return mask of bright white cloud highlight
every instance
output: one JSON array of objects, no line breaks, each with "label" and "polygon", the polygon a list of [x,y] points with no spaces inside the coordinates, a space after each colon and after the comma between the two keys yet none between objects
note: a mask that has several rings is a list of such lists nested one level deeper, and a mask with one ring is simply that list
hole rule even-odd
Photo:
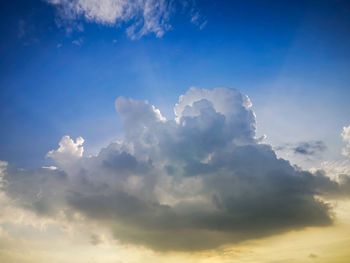
[{"label": "bright white cloud highlight", "polygon": [[[129,37],[133,39],[139,38],[150,33],[154,33],[158,37],[162,37],[164,33],[171,28],[169,21],[172,14],[178,8],[183,9],[186,7],[190,9],[190,13],[194,13],[195,6],[194,1],[190,0],[175,1],[169,0],[45,0],[58,8],[61,19],[68,21],[73,21],[82,18],[88,21],[111,26],[118,25],[131,22],[126,31]],[[191,20],[195,19],[196,24],[202,28],[205,21],[196,11]]]},{"label": "bright white cloud highlight", "polygon": [[56,163],[63,167],[64,167],[73,163],[77,161],[83,155],[84,149],[83,147],[84,139],[81,137],[76,138],[75,142],[68,136],[64,136],[59,143],[59,148],[56,150],[52,150],[47,153],[47,157],[49,157],[53,159]]}]

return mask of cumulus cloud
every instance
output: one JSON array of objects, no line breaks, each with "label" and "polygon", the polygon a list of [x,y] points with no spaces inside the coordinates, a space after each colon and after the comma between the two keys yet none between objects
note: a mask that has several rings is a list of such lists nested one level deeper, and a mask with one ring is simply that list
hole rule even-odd
[{"label": "cumulus cloud", "polygon": [[82,145],[84,143],[84,139],[82,137],[78,137],[75,142],[68,136],[64,136],[59,143],[59,148],[56,150],[52,150],[47,153],[47,157],[49,157],[53,159],[56,163],[63,167],[69,165],[79,159],[83,155],[84,149]]},{"label": "cumulus cloud", "polygon": [[158,37],[162,37],[164,33],[171,28],[169,21],[172,14],[177,8],[185,9],[189,9],[189,13],[192,14],[191,21],[202,29],[206,22],[195,8],[195,2],[191,0],[171,1],[173,0],[44,0],[58,8],[61,21],[69,21],[73,22],[82,18],[88,21],[110,26],[119,25],[124,23],[128,24],[127,33],[130,38],[135,39],[150,33],[154,33]]},{"label": "cumulus cloud", "polygon": [[78,138],[75,142],[68,136],[63,137],[57,150],[50,151],[47,155],[57,162],[59,169],[22,170],[4,165],[2,179],[7,183],[3,190],[20,205],[45,216],[54,217],[59,213],[79,213],[88,219],[110,230],[116,239],[126,243],[141,245],[157,250],[197,250],[214,248],[223,244],[267,236],[309,226],[324,226],[332,223],[331,207],[320,198],[341,198],[350,194],[350,176],[344,175],[339,181],[331,180],[322,170],[311,173],[291,165],[288,161],[277,157],[270,145],[264,144],[256,137],[256,119],[249,97],[235,90],[220,88],[210,90],[191,88],[187,93],[181,96],[174,108],[175,118],[166,120],[157,108],[147,103],[121,97],[116,100],[116,108],[124,121],[125,137],[123,141],[113,142],[95,156],[83,157],[83,138]]}]

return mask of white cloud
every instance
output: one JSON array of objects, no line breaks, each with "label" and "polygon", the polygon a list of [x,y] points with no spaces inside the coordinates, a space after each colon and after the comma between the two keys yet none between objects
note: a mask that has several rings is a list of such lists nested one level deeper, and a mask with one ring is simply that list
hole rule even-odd
[{"label": "white cloud", "polygon": [[[61,19],[65,21],[73,21],[82,18],[88,21],[111,26],[131,22],[126,31],[129,37],[133,39],[136,39],[153,32],[157,37],[162,37],[165,32],[169,30],[171,26],[169,22],[171,14],[175,11],[178,6],[185,7],[189,7],[194,11],[194,1],[190,0],[175,1],[169,0],[45,0],[58,8]],[[199,13],[197,11],[195,20],[191,22],[198,24],[202,28],[204,22],[198,22],[201,21]]]},{"label": "white cloud", "polygon": [[64,136],[59,143],[59,148],[56,150],[52,150],[47,153],[47,157],[49,157],[53,159],[56,163],[63,167],[64,167],[71,164],[75,162],[81,157],[82,157],[84,150],[83,146],[84,140],[82,137],[78,137],[75,142],[68,136]]},{"label": "white cloud", "polygon": [[343,176],[345,175],[349,175],[350,173],[350,125],[348,126],[343,128],[341,135],[343,139],[343,140],[346,144],[344,148],[342,150],[342,154],[347,158],[342,160],[332,161],[326,161],[321,163],[321,167],[327,174],[330,177],[337,181],[341,181]]},{"label": "white cloud", "polygon": [[308,226],[328,225],[332,223],[330,207],[315,196],[339,198],[350,194],[350,177],[343,175],[341,181],[333,181],[321,171],[310,173],[293,166],[286,160],[277,158],[270,145],[265,144],[256,138],[256,120],[249,97],[235,90],[220,88],[210,90],[191,88],[187,93],[181,96],[174,109],[175,118],[166,120],[157,108],[145,102],[120,97],[116,101],[116,109],[124,120],[125,136],[123,141],[112,143],[100,151],[97,156],[83,157],[83,140],[80,136],[75,142],[68,136],[63,137],[57,150],[50,151],[47,155],[57,162],[59,169],[49,169],[23,170],[5,165],[2,173],[3,180],[7,182],[4,192],[19,205],[44,216],[54,218],[61,212],[68,216],[77,213],[84,215],[86,219],[110,230],[117,239],[123,242],[143,245],[158,250],[198,250],[212,248],[224,244],[271,235]]},{"label": "white cloud", "polygon": [[202,16],[200,14],[197,10],[192,16],[191,19],[191,23],[193,23],[193,24],[198,26],[201,31],[206,25],[207,23],[207,20]]},{"label": "white cloud", "polygon": [[72,45],[73,44],[80,47],[84,42],[85,41],[81,38],[77,39],[76,39],[72,41]]},{"label": "white cloud", "polygon": [[350,158],[350,125],[346,127],[343,127],[343,131],[341,135],[343,139],[343,140],[346,144],[347,145],[343,148],[342,153],[345,156]]},{"label": "white cloud", "polygon": [[321,169],[325,171],[327,175],[328,176],[333,179],[333,180],[338,181],[340,180],[339,176],[342,175],[350,175],[350,160],[339,160],[337,161],[326,161],[321,163]]}]

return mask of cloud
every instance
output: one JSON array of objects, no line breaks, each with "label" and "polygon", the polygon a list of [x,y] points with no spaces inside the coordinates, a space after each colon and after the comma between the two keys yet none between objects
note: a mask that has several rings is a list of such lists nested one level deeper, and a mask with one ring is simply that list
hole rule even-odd
[{"label": "cloud", "polygon": [[92,245],[96,245],[95,246],[100,244],[104,242],[101,240],[101,237],[95,234],[92,234],[90,237],[90,242]]},{"label": "cloud", "polygon": [[81,38],[75,40],[73,40],[72,43],[73,44],[80,47],[84,42],[85,41]]},{"label": "cloud", "polygon": [[206,25],[207,23],[207,20],[201,15],[200,14],[197,10],[191,17],[191,23],[192,23],[197,26],[198,26],[201,31]]},{"label": "cloud", "polygon": [[281,146],[275,147],[276,152],[277,151],[290,151],[294,154],[299,155],[310,157],[314,156],[318,156],[328,149],[327,148],[327,147],[323,141],[318,140],[314,141],[310,141],[306,141],[293,144],[288,143]]},{"label": "cloud", "polygon": [[41,168],[34,170],[27,170],[19,169],[7,165],[3,167],[1,175],[3,183],[3,187],[7,195],[18,202],[21,206],[32,211],[34,211],[38,214],[44,216],[49,216],[54,214],[64,207],[64,200],[61,198],[67,186],[67,175],[64,171],[56,169],[56,170]]},{"label": "cloud", "polygon": [[313,258],[312,259],[319,257],[315,254],[311,253],[310,255],[309,253],[309,258]]},{"label": "cloud", "polygon": [[205,24],[204,20],[196,9],[194,0],[183,0],[179,1],[165,0],[43,0],[53,5],[58,9],[60,18],[59,23],[69,21],[74,23],[78,20],[82,18],[89,22],[92,22],[104,25],[112,26],[124,24],[128,24],[126,31],[128,36],[132,39],[136,39],[148,34],[153,33],[158,37],[162,37],[167,30],[171,29],[170,18],[177,8],[188,9],[195,14],[191,19],[192,23],[196,24],[202,29]]},{"label": "cloud", "polygon": [[122,242],[144,246],[157,250],[177,250],[184,251],[210,249],[225,244],[263,237],[309,226],[323,226],[332,224],[333,219],[330,205],[321,200],[327,198],[342,198],[350,195],[350,176],[342,175],[339,181],[331,180],[322,170],[311,173],[291,165],[287,160],[278,158],[270,145],[264,144],[256,137],[256,118],[249,98],[237,91],[225,88],[217,88],[210,90],[192,88],[181,96],[174,108],[175,118],[166,120],[157,108],[147,103],[121,97],[116,100],[116,109],[124,121],[124,141],[113,142],[95,156],[83,157],[83,139],[79,137],[75,142],[69,136],[64,136],[57,150],[49,151],[48,156],[56,161],[58,169],[23,170],[3,164],[2,178],[6,183],[3,191],[21,206],[43,216],[54,218],[59,213],[72,214],[79,213],[87,219],[110,230],[114,237]]},{"label": "cloud", "polygon": [[336,181],[340,182],[345,179],[346,180],[348,179],[347,175],[349,175],[350,173],[350,126],[346,126],[348,127],[343,127],[343,130],[341,134],[343,140],[346,144],[346,146],[342,149],[342,153],[346,158],[345,158],[341,160],[332,161],[328,161],[322,162],[321,167],[324,172],[331,178]]},{"label": "cloud", "polygon": [[64,136],[59,143],[59,148],[56,150],[52,150],[47,153],[47,157],[51,158],[58,164],[63,167],[72,163],[73,163],[83,155],[84,149],[82,145],[84,143],[84,139],[82,137],[78,137],[75,142],[68,136]]},{"label": "cloud", "polygon": [[295,148],[294,146],[294,153],[304,155],[316,155],[325,151],[327,148],[323,141],[310,141],[308,142],[303,142],[299,143]]},{"label": "cloud", "polygon": [[350,157],[350,125],[346,127],[343,127],[343,131],[341,135],[343,139],[343,140],[346,144],[346,145],[342,150],[342,154],[347,157]]},{"label": "cloud", "polygon": [[20,19],[18,23],[18,30],[17,37],[19,38],[23,38],[26,34],[26,30],[27,32],[26,27],[27,25],[25,21],[21,19]]}]

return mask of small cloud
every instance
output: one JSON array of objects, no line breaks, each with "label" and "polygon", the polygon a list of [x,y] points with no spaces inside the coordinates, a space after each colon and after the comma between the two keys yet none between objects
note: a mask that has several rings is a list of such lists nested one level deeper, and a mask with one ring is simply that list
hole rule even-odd
[{"label": "small cloud", "polygon": [[17,36],[19,39],[24,37],[26,33],[26,24],[24,20],[20,19],[18,23],[18,31]]},{"label": "small cloud", "polygon": [[84,42],[85,41],[81,38],[75,40],[73,40],[72,43],[73,44],[80,47]]},{"label": "small cloud", "polygon": [[96,234],[92,234],[90,237],[90,242],[92,245],[96,245],[95,246],[100,244],[104,242],[103,241],[100,236]]},{"label": "small cloud", "polygon": [[82,23],[78,23],[76,26],[76,28],[79,32],[83,32],[84,31],[84,27]]},{"label": "small cloud", "polygon": [[63,45],[60,43],[59,42],[56,46],[57,48],[61,48]]},{"label": "small cloud", "polygon": [[311,157],[316,157],[316,158],[321,156],[321,154],[327,150],[327,147],[323,141],[317,140],[315,141],[307,141],[291,144],[293,143],[289,143],[282,145],[274,147],[275,150],[281,152],[288,152],[296,155],[303,156],[308,158]]},{"label": "small cloud", "polygon": [[68,136],[63,136],[63,137],[59,143],[59,148],[56,150],[52,150],[47,153],[47,157],[51,158],[52,159],[58,164],[62,166],[65,166],[70,164],[81,157],[82,157],[84,150],[83,146],[84,140],[82,137],[78,137],[75,141],[75,142]]},{"label": "small cloud", "polygon": [[206,26],[207,22],[207,21],[198,11],[194,13],[191,17],[191,23],[199,27],[200,31],[201,30]]},{"label": "small cloud", "polygon": [[195,24],[196,23],[198,22],[199,18],[199,14],[197,11],[191,18],[191,22]]},{"label": "small cloud", "polygon": [[313,259],[314,258],[315,258],[319,257],[315,254],[311,253],[308,257]]},{"label": "small cloud", "polygon": [[112,43],[113,41],[113,44],[116,44],[118,41],[115,39],[113,39]]},{"label": "small cloud", "polygon": [[308,155],[315,155],[324,152],[327,148],[323,141],[310,141],[308,142],[303,142],[299,143],[296,147],[293,148],[295,154]]},{"label": "small cloud", "polygon": [[44,166],[41,168],[46,169],[53,170],[57,170],[57,167],[55,166]]},{"label": "small cloud", "polygon": [[35,36],[35,26],[22,19],[21,18],[18,22],[17,34],[17,38],[23,41],[23,45],[26,46],[27,46],[38,43],[39,42],[39,38]]},{"label": "small cloud", "polygon": [[201,30],[207,25],[207,20],[205,20],[199,27],[200,31]]}]

